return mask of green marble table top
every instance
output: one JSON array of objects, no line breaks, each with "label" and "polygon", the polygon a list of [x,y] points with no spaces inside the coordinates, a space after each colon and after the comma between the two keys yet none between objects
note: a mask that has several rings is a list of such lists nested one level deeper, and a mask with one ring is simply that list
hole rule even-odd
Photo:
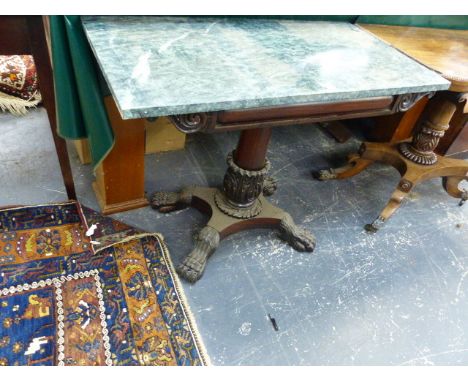
[{"label": "green marble table top", "polygon": [[138,16],[82,16],[83,25],[90,44],[123,118],[128,119],[190,113],[309,103],[332,102],[373,97],[443,90],[448,89],[450,83],[434,72],[416,62],[357,26],[347,23],[261,19]]}]

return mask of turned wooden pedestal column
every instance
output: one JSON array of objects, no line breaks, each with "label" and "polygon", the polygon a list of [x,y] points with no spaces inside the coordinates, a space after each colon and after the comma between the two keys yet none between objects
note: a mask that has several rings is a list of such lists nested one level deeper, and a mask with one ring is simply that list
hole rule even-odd
[{"label": "turned wooden pedestal column", "polygon": [[267,176],[270,165],[266,157],[267,149],[271,134],[270,127],[252,130],[244,130],[241,134],[237,147],[227,158],[228,167],[223,182],[223,189],[200,187],[188,187],[177,193],[169,192],[156,192],[151,199],[152,207],[163,212],[168,212],[191,205],[210,215],[207,225],[198,233],[193,250],[177,268],[178,273],[185,279],[191,282],[197,281],[203,274],[208,257],[215,251],[219,244],[220,240],[229,235],[243,230],[262,227],[267,228],[277,228],[281,238],[297,250],[302,251],[313,251],[315,244],[315,239],[312,234],[296,226],[288,213],[274,206],[267,201],[264,194],[269,195],[276,189],[276,183]]},{"label": "turned wooden pedestal column", "polygon": [[449,127],[449,123],[457,107],[452,101],[442,99],[436,103],[430,111],[428,117],[423,123],[418,131],[414,135],[411,143],[405,142],[399,144],[398,147],[401,154],[406,158],[416,163],[424,165],[434,165],[437,161],[437,156],[434,151],[445,132]]}]

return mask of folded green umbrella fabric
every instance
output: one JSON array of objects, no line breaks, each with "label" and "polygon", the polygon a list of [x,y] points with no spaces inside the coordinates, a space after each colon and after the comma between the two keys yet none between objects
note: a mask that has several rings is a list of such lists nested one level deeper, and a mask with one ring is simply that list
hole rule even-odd
[{"label": "folded green umbrella fabric", "polygon": [[100,73],[82,27],[80,16],[50,16],[51,39],[57,108],[58,130],[59,135],[67,139],[75,139],[88,138],[94,168],[103,160],[114,144],[114,137],[104,104],[103,99],[104,93],[101,88],[99,78]]}]

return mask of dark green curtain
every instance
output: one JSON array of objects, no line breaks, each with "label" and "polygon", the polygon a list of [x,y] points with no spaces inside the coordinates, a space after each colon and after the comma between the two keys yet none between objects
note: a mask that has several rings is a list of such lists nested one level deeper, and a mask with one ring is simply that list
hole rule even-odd
[{"label": "dark green curtain", "polygon": [[362,15],[364,16],[359,16],[356,22],[366,24],[374,24],[395,25],[406,26],[423,27],[449,29],[459,29],[464,30],[468,29],[468,16],[464,15],[445,16],[443,15],[415,15],[411,16],[405,15]]},{"label": "dark green curtain", "polygon": [[101,88],[99,79],[100,73],[84,32],[79,16],[50,16],[51,41],[57,108],[58,130],[59,135],[67,139],[73,139],[88,138],[93,163],[95,167],[103,160],[114,144],[114,137],[103,101],[104,94]]}]

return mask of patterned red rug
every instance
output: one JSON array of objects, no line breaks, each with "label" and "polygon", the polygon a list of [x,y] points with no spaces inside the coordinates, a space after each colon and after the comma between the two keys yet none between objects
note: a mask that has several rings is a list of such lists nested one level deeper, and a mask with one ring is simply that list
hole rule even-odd
[{"label": "patterned red rug", "polygon": [[74,202],[60,204],[0,209],[0,365],[205,365],[208,361],[162,237],[156,234],[149,234],[97,213]]},{"label": "patterned red rug", "polygon": [[29,55],[11,55],[9,56],[0,56],[0,109],[4,111],[8,111],[16,115],[25,115],[28,107],[35,107],[41,100],[38,84],[38,78],[34,62],[33,57]]}]

